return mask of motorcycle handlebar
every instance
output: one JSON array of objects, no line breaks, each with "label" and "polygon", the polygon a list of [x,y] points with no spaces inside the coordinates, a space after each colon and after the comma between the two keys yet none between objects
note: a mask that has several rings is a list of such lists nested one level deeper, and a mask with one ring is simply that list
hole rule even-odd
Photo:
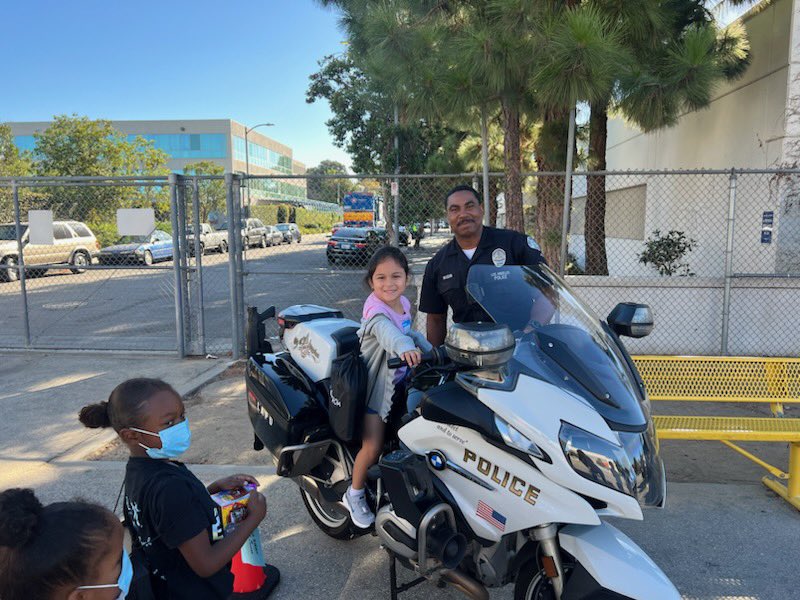
[{"label": "motorcycle handlebar", "polygon": [[[437,366],[444,365],[449,360],[446,353],[444,346],[438,346],[427,352],[422,353],[420,365],[424,365],[425,364]],[[396,357],[387,360],[387,367],[391,369],[401,368],[407,366],[405,361],[402,358]]]}]

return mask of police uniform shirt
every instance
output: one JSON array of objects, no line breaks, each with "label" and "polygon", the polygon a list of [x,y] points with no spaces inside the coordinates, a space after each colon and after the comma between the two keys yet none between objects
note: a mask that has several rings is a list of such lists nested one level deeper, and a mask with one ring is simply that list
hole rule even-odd
[{"label": "police uniform shirt", "polygon": [[471,260],[466,256],[454,237],[446,246],[439,250],[429,262],[425,270],[420,298],[419,310],[426,313],[446,314],[448,306],[453,310],[453,322],[492,321],[482,308],[468,296],[466,289],[467,275],[470,265],[481,264],[500,266],[506,265],[535,265],[544,261],[538,245],[533,238],[515,231],[484,226],[479,243]]}]

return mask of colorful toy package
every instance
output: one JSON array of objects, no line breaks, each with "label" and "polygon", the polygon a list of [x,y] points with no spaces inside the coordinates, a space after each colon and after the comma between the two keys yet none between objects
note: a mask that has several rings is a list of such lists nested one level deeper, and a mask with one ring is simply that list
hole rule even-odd
[{"label": "colorful toy package", "polygon": [[[247,504],[251,492],[257,489],[257,485],[247,483],[243,487],[221,491],[211,496],[220,509],[224,531],[228,532],[247,516]],[[265,566],[262,546],[257,528],[249,537],[241,549],[242,562],[256,566]]]}]

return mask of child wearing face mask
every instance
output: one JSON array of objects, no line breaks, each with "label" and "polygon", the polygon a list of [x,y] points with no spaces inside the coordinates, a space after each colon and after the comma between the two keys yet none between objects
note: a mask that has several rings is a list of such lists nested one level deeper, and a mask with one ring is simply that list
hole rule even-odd
[{"label": "child wearing face mask", "polygon": [[[182,399],[169,384],[157,379],[138,378],[125,381],[113,390],[108,401],[83,407],[79,418],[84,425],[92,428],[113,427],[130,452],[125,475],[124,513],[134,542],[142,552],[150,568],[155,598],[184,599],[228,599],[234,586],[229,563],[267,513],[264,495],[254,491],[250,495],[247,517],[224,535],[220,512],[209,494],[258,482],[250,475],[236,475],[216,481],[206,488],[186,466],[177,460],[190,446],[191,434]],[[279,571],[268,565],[266,585],[259,591],[259,597],[266,597],[278,582]]]},{"label": "child wearing face mask", "polygon": [[128,592],[133,572],[130,560],[123,548],[123,527],[113,513],[97,505],[79,501],[59,502],[43,506],[30,489],[10,489],[0,493],[0,597],[4,600],[108,600],[123,599]]}]

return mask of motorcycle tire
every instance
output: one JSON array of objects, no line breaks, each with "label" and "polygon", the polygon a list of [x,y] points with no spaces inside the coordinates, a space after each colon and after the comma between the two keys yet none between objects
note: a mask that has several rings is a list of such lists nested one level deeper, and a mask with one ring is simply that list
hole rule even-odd
[{"label": "motorcycle tire", "polygon": [[309,514],[314,522],[321,531],[332,538],[340,540],[351,540],[370,532],[372,529],[362,529],[355,526],[348,515],[342,515],[337,512],[334,513],[331,509],[321,503],[312,495],[300,488],[300,493],[304,504]]},{"label": "motorcycle tire", "polygon": [[[522,564],[518,570],[514,586],[514,600],[555,600],[555,596],[550,579],[546,576],[544,570],[540,567],[538,559],[535,557]],[[565,575],[568,575],[572,568],[570,564],[564,563]]]}]

